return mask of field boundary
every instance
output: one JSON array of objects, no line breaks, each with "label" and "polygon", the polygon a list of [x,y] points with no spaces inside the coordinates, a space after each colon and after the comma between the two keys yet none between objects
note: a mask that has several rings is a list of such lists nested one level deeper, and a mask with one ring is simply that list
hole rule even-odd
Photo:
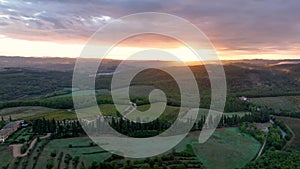
[{"label": "field boundary", "polygon": [[[282,151],[289,147],[290,145],[291,147],[291,145],[295,140],[296,135],[295,135],[294,131],[290,128],[288,124],[284,122],[289,131],[292,133],[292,137],[284,146],[281,150]],[[282,116],[275,116],[276,118],[280,118]],[[292,117],[287,117],[290,118]]]}]

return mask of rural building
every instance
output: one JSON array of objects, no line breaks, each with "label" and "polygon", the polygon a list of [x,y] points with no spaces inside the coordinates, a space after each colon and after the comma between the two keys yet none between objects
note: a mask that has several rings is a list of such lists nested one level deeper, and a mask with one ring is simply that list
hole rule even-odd
[{"label": "rural building", "polygon": [[20,121],[18,121],[10,122],[3,127],[0,131],[0,142],[3,142],[11,135],[21,127],[22,123],[24,123],[24,121],[22,120]]}]

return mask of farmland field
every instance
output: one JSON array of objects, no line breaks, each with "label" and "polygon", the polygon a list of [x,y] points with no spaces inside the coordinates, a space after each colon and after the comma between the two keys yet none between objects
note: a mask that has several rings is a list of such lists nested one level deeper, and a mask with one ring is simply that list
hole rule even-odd
[{"label": "farmland field", "polygon": [[22,119],[24,117],[32,116],[38,114],[42,114],[57,111],[56,109],[46,108],[47,107],[31,106],[26,106],[22,107],[16,107],[1,109],[0,112],[0,116],[3,116],[5,120],[6,119],[9,119],[9,115],[10,116],[14,119]]},{"label": "farmland field", "polygon": [[[180,109],[180,107],[173,106],[169,106],[167,105],[165,110],[161,117],[162,120],[173,120],[176,116],[178,113]],[[117,111],[114,105],[110,104],[103,104],[99,106],[103,115],[116,115],[116,111]],[[141,118],[145,119],[150,118],[157,117],[160,115],[158,114],[152,115],[146,114],[148,113],[144,111],[146,111],[150,108],[150,104],[146,105],[144,105],[136,107],[138,108],[136,109],[143,112],[140,115]],[[233,112],[231,113],[224,113],[224,115],[229,116],[231,116],[230,117],[234,115],[243,116],[246,114],[249,114],[249,112]],[[163,106],[160,104],[162,103],[155,103],[153,104],[154,110],[153,108],[154,112],[160,113],[159,112],[157,108]],[[199,109],[199,114],[202,115],[207,115],[208,111],[208,109],[204,109],[203,108]],[[129,116],[128,114],[128,118],[135,120],[133,117],[134,114],[136,114],[136,111],[133,111]],[[124,105],[124,107],[127,107],[127,105]]]},{"label": "farmland field", "polygon": [[[170,106],[166,106],[166,108],[164,112],[161,117],[162,120],[170,120],[175,118],[180,109],[180,107]],[[110,104],[104,104],[99,106],[104,115],[116,115],[116,109],[114,105]],[[156,117],[160,116],[158,115],[160,114],[154,114],[156,115],[150,114],[152,115],[143,112],[147,110],[150,108],[150,105],[141,105],[143,106],[139,106],[136,108],[140,111],[142,111],[140,115],[139,116],[144,119]],[[159,113],[158,109],[161,105],[161,103],[154,103],[154,112],[155,112]],[[137,120],[133,117],[137,115],[137,111],[134,111],[128,115],[128,118],[130,118],[134,120]],[[129,106],[127,105],[123,105],[124,109],[127,109],[125,108]]]},{"label": "farmland field", "polygon": [[222,129],[217,129],[213,135],[208,141],[203,144],[196,143],[195,141],[192,145],[195,152],[198,152],[198,157],[205,166],[210,169],[217,169],[221,168],[225,169],[240,168],[244,166],[254,158],[257,154],[261,146],[259,142],[250,136],[245,134],[241,133],[238,128],[226,128]]},{"label": "farmland field", "polygon": [[295,134],[295,138],[292,143],[291,146],[291,148],[295,149],[300,150],[300,119],[295,118],[283,117],[275,117],[277,118],[284,121],[287,126],[289,126],[294,133]]},{"label": "farmland field", "polygon": [[27,168],[29,169],[33,168],[35,162],[35,158],[38,158],[37,160],[39,160],[39,156],[40,155],[38,155],[40,151],[42,146],[46,144],[46,142],[47,142],[49,141],[45,139],[43,140],[42,140],[38,142],[37,143],[35,147],[34,152],[33,150],[31,156],[28,157],[28,163]]},{"label": "farmland field", "polygon": [[7,145],[0,145],[0,167],[3,167],[9,164],[13,159],[12,153],[12,149],[11,148],[6,146]]},{"label": "farmland field", "polygon": [[274,109],[276,113],[279,113],[280,111],[293,112],[299,112],[300,110],[300,96],[281,96],[277,97],[269,97],[253,98],[249,98],[250,102],[254,103],[260,106],[267,106]]},{"label": "farmland field", "polygon": [[62,120],[66,119],[73,120],[77,119],[76,113],[74,111],[62,110],[54,110],[56,111],[45,113],[40,114],[36,114],[29,116],[21,118],[24,120],[31,119],[31,120],[34,119],[41,119],[43,118],[51,120],[52,119],[58,120]]},{"label": "farmland field", "polygon": [[[227,128],[223,129],[218,129],[213,135],[206,143],[202,144],[197,143],[198,137],[199,132],[193,132],[191,133],[175,147],[176,151],[180,152],[186,149],[187,145],[191,145],[195,152],[199,152],[198,155],[198,159],[208,168],[229,168],[242,167],[250,161],[255,157],[260,148],[261,144],[249,135],[243,134],[236,128]],[[84,161],[85,165],[90,165],[94,161],[103,161],[108,158],[111,154],[107,152],[103,152],[103,149],[97,146],[89,146],[92,141],[87,137],[76,137],[78,138],[59,139],[53,140],[48,143],[45,147],[39,159],[37,164],[37,168],[43,168],[45,164],[50,157],[51,152],[56,152],[58,156],[62,151],[64,155],[69,154],[73,157],[79,156],[81,161]],[[56,168],[58,162],[57,157],[54,160],[54,168]],[[61,166],[62,167],[66,164],[62,163]]]},{"label": "farmland field", "polygon": [[[71,90],[73,89],[69,89],[70,91],[70,93],[59,95],[51,97],[53,98],[68,97],[72,96],[73,95],[77,96],[86,95],[93,94],[94,90],[86,90],[76,91],[72,92]],[[108,94],[111,92],[107,89],[96,89],[95,92],[97,94]]]},{"label": "farmland field", "polygon": [[11,116],[13,120],[22,119],[22,120],[33,119],[42,118],[59,120],[68,119],[75,119],[77,118],[75,113],[74,112],[74,111],[69,110],[57,109],[53,109],[44,107],[36,106],[25,106],[23,107],[17,107],[1,109],[0,112],[0,116],[3,116],[5,120],[8,120],[10,116]]},{"label": "farmland field", "polygon": [[[78,138],[59,139],[53,140],[48,143],[45,147],[38,161],[36,168],[41,168],[41,169],[45,167],[45,163],[47,163],[47,160],[51,158],[50,156],[51,152],[56,152],[57,156],[59,156],[62,151],[64,155],[69,154],[74,158],[74,157],[79,156],[80,160],[84,161],[85,165],[88,166],[94,161],[98,162],[103,161],[108,158],[111,154],[107,152],[101,152],[104,150],[97,146],[90,146],[91,140],[87,137],[76,137]],[[57,167],[57,157],[54,164],[56,165],[55,168]],[[72,144],[72,148],[68,147]],[[61,165],[65,165],[63,161]]]},{"label": "farmland field", "polygon": [[[69,119],[77,119],[76,113],[73,110],[55,109],[37,106],[26,106],[22,107],[17,107],[1,109],[0,112],[0,116],[4,116],[4,119],[8,120],[10,116],[15,120],[18,119],[28,120],[29,119],[36,119],[40,118],[60,120]],[[173,120],[176,116],[180,109],[180,107],[172,106],[167,105],[165,110],[161,117],[162,120]],[[154,115],[152,114],[150,115],[143,111],[150,109],[150,105],[142,105],[137,107],[138,110],[143,112],[139,116],[144,119],[157,117],[160,115],[158,109],[161,103],[154,103],[154,111],[158,113]],[[100,104],[99,107],[103,115],[116,115],[117,110],[113,104]],[[231,113],[227,113],[223,114],[229,116],[236,115],[243,116],[249,112],[233,112]],[[199,113],[202,115],[206,115],[208,113],[208,109],[200,109]],[[137,120],[133,118],[137,111],[134,111],[127,117],[134,120]],[[128,105],[123,105],[124,109],[128,107]]]}]

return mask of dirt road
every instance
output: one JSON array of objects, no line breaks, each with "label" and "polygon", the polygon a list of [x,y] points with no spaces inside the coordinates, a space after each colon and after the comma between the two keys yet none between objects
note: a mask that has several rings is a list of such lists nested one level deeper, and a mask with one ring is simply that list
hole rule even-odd
[{"label": "dirt road", "polygon": [[[31,143],[29,147],[25,153],[23,154],[21,154],[21,148],[23,144],[14,144],[9,146],[13,148],[13,156],[14,158],[18,157],[22,157],[27,156],[27,155],[29,151],[29,150],[33,148],[37,141],[37,138],[35,138]],[[45,139],[50,137],[51,135],[51,133],[49,133],[45,136],[40,137],[40,139]]]}]

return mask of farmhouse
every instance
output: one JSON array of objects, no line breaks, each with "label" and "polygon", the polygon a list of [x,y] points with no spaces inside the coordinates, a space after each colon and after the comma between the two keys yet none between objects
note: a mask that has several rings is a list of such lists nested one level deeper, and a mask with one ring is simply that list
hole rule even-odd
[{"label": "farmhouse", "polygon": [[10,122],[3,127],[0,131],[0,142],[4,142],[7,138],[21,127],[22,123],[24,123],[24,121],[22,120],[20,121],[18,121]]},{"label": "farmhouse", "polygon": [[266,133],[270,132],[269,131],[268,126],[269,128],[270,124],[258,123],[256,123],[257,128]]},{"label": "farmhouse", "polygon": [[243,101],[248,101],[248,98],[244,96],[239,97],[239,99]]}]

